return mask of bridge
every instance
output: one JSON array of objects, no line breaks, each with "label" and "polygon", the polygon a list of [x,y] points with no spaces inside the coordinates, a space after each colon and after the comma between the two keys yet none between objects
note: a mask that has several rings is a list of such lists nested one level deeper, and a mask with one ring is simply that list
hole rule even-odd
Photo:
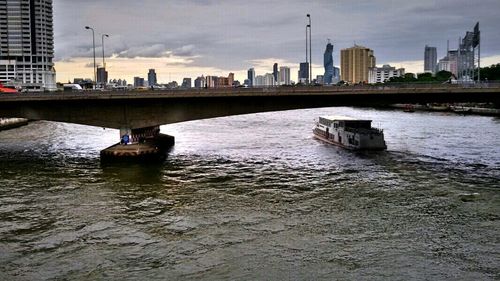
[{"label": "bridge", "polygon": [[107,91],[6,94],[0,95],[0,117],[12,117],[80,124],[108,128],[120,129],[120,135],[130,135],[133,143],[140,142],[140,138],[150,138],[158,134],[160,125],[202,119],[254,113],[310,108],[341,106],[364,106],[374,107],[397,103],[455,103],[470,102],[481,103],[486,102],[500,105],[500,84],[458,85],[408,85],[393,86],[308,87],[245,88],[153,91]]}]

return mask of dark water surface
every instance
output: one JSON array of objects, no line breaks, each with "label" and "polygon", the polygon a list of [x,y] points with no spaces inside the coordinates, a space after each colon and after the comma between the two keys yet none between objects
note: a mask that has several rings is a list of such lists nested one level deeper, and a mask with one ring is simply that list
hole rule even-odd
[{"label": "dark water surface", "polygon": [[[98,152],[118,141],[118,131],[68,124],[37,122],[16,130],[0,132],[0,280],[379,280],[500,280],[500,120],[495,118],[346,108],[331,108],[239,116],[163,126],[162,132],[176,136],[177,143],[166,162],[160,165],[120,165],[101,167]],[[374,125],[384,128],[389,151],[375,153],[354,153],[313,140],[311,130],[316,116],[338,114],[374,119]]]}]

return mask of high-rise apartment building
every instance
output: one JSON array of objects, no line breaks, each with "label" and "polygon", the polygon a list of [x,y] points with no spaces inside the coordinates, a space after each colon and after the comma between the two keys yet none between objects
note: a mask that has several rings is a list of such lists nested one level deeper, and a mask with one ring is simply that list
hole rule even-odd
[{"label": "high-rise apartment building", "polygon": [[426,45],[425,47],[424,60],[424,72],[429,73],[436,73],[437,59],[437,51],[436,47],[430,47]]},{"label": "high-rise apartment building", "polygon": [[251,87],[255,86],[256,85],[255,81],[256,75],[255,70],[254,68],[250,68],[248,71],[248,75],[247,80],[248,78],[249,82],[248,86]]},{"label": "high-rise apartment building", "polygon": [[281,85],[290,85],[291,83],[290,68],[286,66],[281,66],[279,71],[279,75],[278,84]]},{"label": "high-rise apartment building", "polygon": [[201,76],[196,78],[194,82],[194,87],[199,89],[204,88],[205,88],[206,84],[206,81],[204,76],[203,75]]},{"label": "high-rise apartment building", "polygon": [[369,68],[375,67],[376,61],[373,50],[362,46],[356,45],[350,48],[341,50],[341,76],[344,81],[348,83],[368,83],[368,74]]},{"label": "high-rise apartment building", "polygon": [[157,85],[157,75],[155,71],[155,69],[149,69],[148,76],[148,84],[150,87],[153,86]]},{"label": "high-rise apartment building", "polygon": [[53,13],[52,0],[0,0],[0,83],[11,83],[22,86],[27,89],[40,90],[56,90],[56,85],[55,73],[53,61],[54,56],[53,25]]}]

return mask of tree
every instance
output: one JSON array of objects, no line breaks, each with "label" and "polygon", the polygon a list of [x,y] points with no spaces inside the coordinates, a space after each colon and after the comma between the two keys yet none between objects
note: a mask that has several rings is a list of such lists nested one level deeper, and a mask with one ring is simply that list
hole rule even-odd
[{"label": "tree", "polygon": [[500,80],[500,62],[499,64],[493,65],[492,65],[489,67],[480,68],[482,69],[480,71],[481,75],[481,80],[487,80],[489,81]]},{"label": "tree", "polygon": [[438,72],[437,71],[435,78],[438,81],[442,82],[447,81],[451,78],[453,74],[452,73],[448,71],[443,70]]}]

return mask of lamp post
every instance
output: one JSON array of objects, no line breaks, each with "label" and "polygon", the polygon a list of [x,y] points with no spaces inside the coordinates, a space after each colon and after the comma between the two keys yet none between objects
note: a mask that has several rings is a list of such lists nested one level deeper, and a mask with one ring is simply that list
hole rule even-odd
[{"label": "lamp post", "polygon": [[105,60],[105,56],[104,41],[104,37],[110,38],[109,37],[109,35],[107,34],[103,34],[102,37],[102,48],[103,64],[103,68],[106,68]]},{"label": "lamp post", "polygon": [[96,68],[96,62],[95,45],[95,33],[94,29],[88,26],[86,26],[85,29],[90,30],[92,30],[93,40],[93,56],[94,62],[93,60],[94,76],[94,89],[95,89],[97,81]]},{"label": "lamp post", "polygon": [[310,77],[309,80],[311,84],[312,82],[312,32],[311,15],[309,14],[307,14],[307,16],[309,20],[309,26],[308,24],[309,30],[309,65],[310,69],[309,73]]},{"label": "lamp post", "polygon": [[[306,25],[306,65],[308,65],[308,53],[309,55],[308,46],[308,31],[309,27],[310,26]],[[307,80],[309,78],[306,78],[306,82]],[[299,77],[302,78],[304,77]],[[308,84],[307,82],[306,84]]]}]

